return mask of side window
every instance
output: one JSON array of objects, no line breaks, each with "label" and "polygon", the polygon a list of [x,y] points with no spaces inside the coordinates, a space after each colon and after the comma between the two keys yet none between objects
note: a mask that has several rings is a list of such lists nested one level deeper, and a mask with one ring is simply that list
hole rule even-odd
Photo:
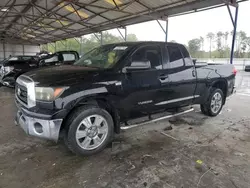
[{"label": "side window", "polygon": [[169,60],[170,66],[168,67],[173,68],[183,67],[184,65],[183,57],[181,52],[179,48],[174,46],[168,46]]},{"label": "side window", "polygon": [[190,55],[187,50],[184,46],[180,46],[180,49],[184,58],[185,64],[185,66],[193,66],[193,61],[191,57],[190,56]]},{"label": "side window", "polygon": [[161,50],[159,46],[145,46],[140,48],[134,53],[132,57],[132,61],[146,61],[146,60],[150,61],[152,69],[162,69],[161,56]]},{"label": "side window", "polygon": [[45,63],[56,62],[58,61],[58,56],[54,56],[48,59],[45,59]]},{"label": "side window", "polygon": [[67,54],[62,54],[63,56],[64,61],[75,61],[75,59],[76,59],[74,54],[69,53]]}]

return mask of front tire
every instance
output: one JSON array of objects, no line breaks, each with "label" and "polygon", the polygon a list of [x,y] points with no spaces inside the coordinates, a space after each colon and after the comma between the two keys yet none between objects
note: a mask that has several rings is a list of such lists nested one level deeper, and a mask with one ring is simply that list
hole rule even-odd
[{"label": "front tire", "polygon": [[207,103],[201,105],[201,110],[203,114],[208,115],[213,117],[218,115],[221,111],[223,106],[224,99],[224,95],[221,89],[217,88],[212,88],[212,90],[209,96]]},{"label": "front tire", "polygon": [[66,123],[67,128],[65,138],[66,146],[73,152],[80,155],[92,155],[97,153],[103,150],[112,139],[114,131],[114,125],[113,120],[110,114],[105,110],[101,108],[94,106],[81,106],[71,114]]}]

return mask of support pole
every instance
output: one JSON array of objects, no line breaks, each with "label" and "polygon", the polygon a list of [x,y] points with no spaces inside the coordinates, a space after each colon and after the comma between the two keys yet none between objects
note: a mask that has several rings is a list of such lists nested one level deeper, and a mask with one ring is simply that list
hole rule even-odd
[{"label": "support pole", "polygon": [[125,42],[126,40],[127,42],[127,29],[128,28],[124,27],[125,32],[124,36],[118,27],[117,29],[119,33]]},{"label": "support pole", "polygon": [[23,52],[23,55],[25,55],[25,48],[23,44],[22,46],[23,50],[22,48]]},{"label": "support pole", "polygon": [[3,41],[3,50],[4,60],[6,58],[6,54],[5,41]]},{"label": "support pole", "polygon": [[239,6],[240,5],[236,6],[235,17],[234,25],[234,29],[232,43],[231,51],[230,64],[233,64],[234,52],[235,43],[236,37],[237,26],[238,16],[238,12]]},{"label": "support pole", "polygon": [[102,31],[100,32],[101,36],[101,40],[100,41],[102,46],[103,44],[103,35]]},{"label": "support pole", "polygon": [[80,50],[80,54],[82,57],[82,47],[83,39],[81,35],[81,39]]},{"label": "support pole", "polygon": [[165,37],[165,42],[169,41],[168,40],[168,17],[166,20],[166,24]]},{"label": "support pole", "polygon": [[55,40],[55,53],[57,50],[57,42]]},{"label": "support pole", "polygon": [[160,20],[156,20],[159,25],[161,28],[165,35],[165,40],[167,43],[168,39],[168,17],[166,20],[166,29],[164,29],[164,28],[160,22],[158,21]]},{"label": "support pole", "polygon": [[125,41],[127,41],[127,27],[123,28],[125,29]]},{"label": "support pole", "polygon": [[228,11],[233,25],[235,28],[235,23],[233,18],[232,13],[228,4],[227,5]]}]

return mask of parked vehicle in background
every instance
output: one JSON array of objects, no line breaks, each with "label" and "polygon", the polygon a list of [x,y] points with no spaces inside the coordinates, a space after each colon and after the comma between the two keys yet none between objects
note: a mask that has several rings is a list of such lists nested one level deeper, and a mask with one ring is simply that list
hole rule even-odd
[{"label": "parked vehicle in background", "polygon": [[53,54],[49,55],[48,55],[42,58],[39,63],[39,66],[44,66],[61,65],[68,65],[72,64],[79,59],[79,55],[78,52],[74,51],[60,51]]},{"label": "parked vehicle in background", "polygon": [[39,59],[35,56],[13,56],[3,61],[2,64],[0,72],[0,83],[6,86],[13,87],[14,87],[16,78],[22,74],[31,70],[38,67]]},{"label": "parked vehicle in background", "polygon": [[22,74],[34,69],[41,68],[41,67],[58,65],[67,64],[72,64],[79,59],[79,54],[75,51],[61,51],[55,53],[51,55],[43,56],[39,59],[38,56],[15,56],[11,57],[3,62],[0,73],[0,83],[1,83],[6,86],[10,87],[14,87],[16,79]]},{"label": "parked vehicle in background", "polygon": [[250,65],[245,65],[245,70],[246,72],[250,71]]},{"label": "parked vehicle in background", "polygon": [[232,65],[195,65],[184,45],[174,43],[154,42],[130,42],[104,45],[89,52],[73,65],[56,67],[32,71],[21,76],[17,79],[16,92],[16,102],[18,109],[16,123],[22,127],[27,134],[56,141],[59,139],[59,135],[63,137],[68,148],[77,154],[90,155],[103,150],[112,139],[114,133],[119,133],[123,129],[134,127],[133,119],[143,116],[147,116],[149,120],[160,120],[170,116],[159,117],[157,113],[189,106],[195,104],[199,104],[203,113],[209,116],[215,116],[219,114],[228,96],[234,92],[234,88],[236,71]]}]

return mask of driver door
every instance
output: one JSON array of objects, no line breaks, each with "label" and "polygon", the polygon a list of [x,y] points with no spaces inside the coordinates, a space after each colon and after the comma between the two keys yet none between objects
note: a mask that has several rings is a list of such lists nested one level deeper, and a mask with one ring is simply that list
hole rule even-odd
[{"label": "driver door", "polygon": [[124,100],[121,101],[121,108],[127,113],[131,116],[139,112],[151,112],[158,107],[154,104],[160,102],[161,99],[158,94],[161,84],[160,79],[159,81],[159,76],[162,72],[162,60],[161,45],[146,45],[148,46],[143,46],[136,50],[133,54],[129,61],[130,61],[127,66],[131,66],[131,62],[136,62],[149,61],[151,65],[151,68],[144,70],[132,70],[128,72],[124,73],[123,78],[122,85],[124,96]]}]

